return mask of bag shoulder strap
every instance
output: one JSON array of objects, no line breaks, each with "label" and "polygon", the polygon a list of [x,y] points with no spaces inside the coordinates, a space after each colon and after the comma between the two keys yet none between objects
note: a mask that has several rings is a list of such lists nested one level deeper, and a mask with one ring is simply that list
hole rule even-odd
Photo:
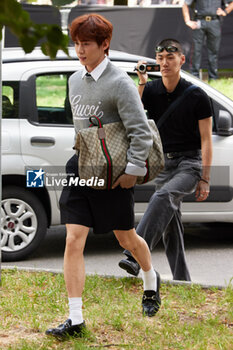
[{"label": "bag shoulder strap", "polygon": [[195,85],[191,85],[187,88],[186,88],[182,95],[175,100],[168,108],[164,113],[159,120],[157,124],[157,128],[159,129],[168,117],[174,110],[191,91],[197,88],[199,88]]}]

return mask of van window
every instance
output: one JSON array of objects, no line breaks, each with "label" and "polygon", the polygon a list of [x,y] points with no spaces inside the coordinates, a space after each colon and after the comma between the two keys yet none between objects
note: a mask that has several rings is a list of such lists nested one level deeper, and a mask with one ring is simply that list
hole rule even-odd
[{"label": "van window", "polygon": [[65,73],[66,74],[49,74],[37,76],[36,81],[36,102],[38,115],[38,119],[39,123],[44,124],[73,124],[72,115],[70,105],[68,98],[68,80],[69,76]]},{"label": "van window", "polygon": [[19,100],[19,83],[10,81],[11,82],[4,81],[2,87],[2,118],[7,119],[18,118]]}]

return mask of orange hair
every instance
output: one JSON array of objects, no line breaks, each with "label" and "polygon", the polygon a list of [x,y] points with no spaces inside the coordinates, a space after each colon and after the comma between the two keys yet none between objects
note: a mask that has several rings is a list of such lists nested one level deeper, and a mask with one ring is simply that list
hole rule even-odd
[{"label": "orange hair", "polygon": [[[112,37],[113,26],[111,22],[110,22],[104,17],[98,14],[92,13],[94,14],[88,14],[80,16],[74,19],[71,24],[69,28],[71,37],[74,43],[77,39],[84,42],[89,40],[97,42],[99,47],[106,39],[110,42]],[[109,47],[104,51],[108,56]]]}]

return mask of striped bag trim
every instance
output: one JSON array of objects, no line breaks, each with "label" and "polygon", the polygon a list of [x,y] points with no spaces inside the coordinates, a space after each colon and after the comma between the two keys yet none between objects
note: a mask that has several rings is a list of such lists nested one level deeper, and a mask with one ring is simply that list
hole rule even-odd
[{"label": "striped bag trim", "polygon": [[[106,187],[109,191],[112,187],[113,167],[113,164],[111,156],[109,151],[107,145],[104,132],[103,131],[101,138],[99,135],[99,138],[102,150],[107,163],[107,183]],[[97,121],[98,125],[97,125],[99,130],[101,129],[105,130],[103,129],[103,125],[100,119],[101,118],[95,117],[97,116],[93,116],[89,118],[89,119],[91,123],[90,127],[93,126],[97,126],[95,125],[97,124],[93,123],[93,119]]]}]

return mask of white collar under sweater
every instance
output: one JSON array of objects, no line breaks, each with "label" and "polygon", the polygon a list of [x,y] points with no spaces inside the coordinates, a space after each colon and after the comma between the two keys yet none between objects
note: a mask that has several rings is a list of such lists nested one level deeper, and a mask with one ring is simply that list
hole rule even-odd
[{"label": "white collar under sweater", "polygon": [[86,69],[86,67],[83,68],[82,77],[83,79],[86,74],[86,73],[90,74],[95,81],[97,81],[102,74],[106,68],[109,61],[109,60],[106,55],[103,61],[101,61],[101,62],[93,71],[89,72]]}]

